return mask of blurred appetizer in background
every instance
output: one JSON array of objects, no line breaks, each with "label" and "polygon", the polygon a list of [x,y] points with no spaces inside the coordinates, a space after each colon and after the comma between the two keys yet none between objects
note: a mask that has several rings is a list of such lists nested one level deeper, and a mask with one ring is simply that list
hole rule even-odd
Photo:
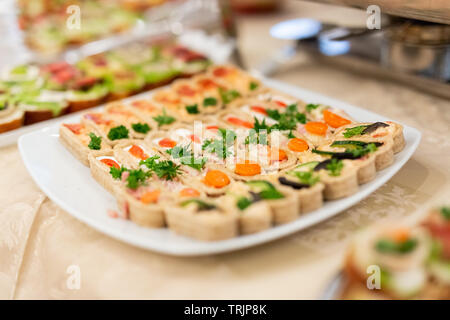
[{"label": "blurred appetizer in background", "polygon": [[[19,0],[19,23],[21,28],[25,33],[25,41],[31,49],[44,53],[55,53],[65,50],[68,46],[79,45],[114,34],[128,30],[134,27],[136,23],[144,18],[144,12],[148,9],[163,4],[168,1],[162,0],[99,0],[95,1],[89,0]],[[75,28],[71,29],[66,27],[68,17],[67,8],[72,5],[79,5],[82,16],[82,28],[77,29]]]},{"label": "blurred appetizer in background", "polygon": [[[450,299],[450,207],[445,206],[438,208],[432,209],[420,223],[412,226],[401,224],[379,225],[362,232],[354,240],[348,251],[344,270],[345,282],[341,297],[343,299]],[[372,265],[378,266],[380,270],[380,288],[369,290],[367,286],[368,275],[367,268]]]},{"label": "blurred appetizer in background", "polygon": [[[120,210],[110,216],[128,219],[142,226],[156,228],[167,227],[176,233],[201,240],[222,240],[236,236],[259,232],[280,224],[288,223],[321,207],[325,201],[339,199],[350,196],[359,190],[359,186],[376,178],[377,172],[392,164],[395,160],[394,153],[400,152],[404,145],[402,125],[391,122],[359,123],[341,110],[326,106],[308,103],[269,88],[256,78],[232,65],[212,65],[204,72],[185,79],[178,79],[169,86],[156,90],[152,95],[108,104],[102,110],[83,114],[80,123],[65,123],[60,126],[60,142],[82,163],[89,166],[93,177],[116,198]],[[92,57],[82,63],[91,77],[103,77],[105,64],[116,69],[118,53],[114,58]],[[196,59],[194,71],[207,64]],[[171,47],[170,51],[187,52]]]},{"label": "blurred appetizer in background", "polygon": [[105,102],[124,98],[141,92],[168,84],[178,78],[185,78],[190,77],[199,72],[206,70],[210,62],[207,57],[172,42],[155,44],[140,42],[128,47],[119,48],[82,59],[75,64],[70,64],[66,62],[56,62],[40,66],[32,64],[16,66],[12,68],[3,70],[0,76],[0,132],[6,132],[20,127],[96,106]]}]

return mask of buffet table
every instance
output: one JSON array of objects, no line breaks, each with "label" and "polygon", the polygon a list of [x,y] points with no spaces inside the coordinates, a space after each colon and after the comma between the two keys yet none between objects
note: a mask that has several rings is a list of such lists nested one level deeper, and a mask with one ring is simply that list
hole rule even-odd
[{"label": "buffet table", "polygon": [[[0,162],[4,170],[0,185],[0,299],[248,299],[318,299],[328,282],[339,270],[347,243],[358,230],[383,219],[418,215],[433,204],[442,203],[450,194],[450,144],[449,140],[450,106],[449,101],[421,93],[402,85],[364,75],[359,75],[318,62],[306,60],[296,67],[277,75],[276,79],[333,97],[370,110],[418,129],[422,132],[422,141],[415,155],[389,182],[357,205],[333,218],[307,230],[274,242],[235,252],[213,256],[184,258],[167,256],[139,249],[117,241],[94,230],[73,218],[53,203],[36,186],[25,169],[16,146],[0,148]],[[245,60],[252,68],[267,58],[271,51],[284,46],[284,42],[270,38],[268,31],[272,24],[285,19],[301,16],[321,16],[326,19],[360,18],[341,9],[324,11],[314,4],[291,4],[283,13],[238,19],[240,30],[240,45]],[[79,289],[69,285],[74,266],[79,267],[81,281]],[[269,49],[261,51],[261,43]]]}]

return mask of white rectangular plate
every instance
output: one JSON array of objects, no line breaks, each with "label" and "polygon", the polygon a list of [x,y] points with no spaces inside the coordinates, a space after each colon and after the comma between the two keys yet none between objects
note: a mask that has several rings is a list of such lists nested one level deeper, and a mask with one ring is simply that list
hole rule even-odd
[{"label": "white rectangular plate", "polygon": [[[110,236],[136,246],[172,255],[185,256],[213,254],[240,249],[263,243],[297,232],[331,217],[360,201],[385,183],[405,164],[415,151],[420,141],[421,135],[419,131],[404,125],[404,132],[406,143],[404,150],[397,154],[393,165],[377,173],[376,179],[361,186],[358,192],[352,196],[339,200],[325,202],[323,207],[313,212],[303,215],[295,221],[284,225],[274,227],[266,231],[251,235],[241,236],[228,240],[216,242],[202,242],[176,235],[167,229],[152,229],[140,227],[129,221],[111,218],[106,214],[109,209],[117,210],[116,200],[91,177],[90,170],[73,157],[60,143],[58,139],[59,122],[49,127],[22,136],[19,140],[19,148],[25,165],[36,183],[48,196],[52,200],[73,216],[94,228]],[[345,110],[356,119],[362,122],[370,122],[391,120],[376,114],[318,94],[272,80],[263,80],[268,86],[287,93],[312,103],[323,103]],[[67,122],[74,122],[79,120],[79,115],[74,115],[63,120]]]}]

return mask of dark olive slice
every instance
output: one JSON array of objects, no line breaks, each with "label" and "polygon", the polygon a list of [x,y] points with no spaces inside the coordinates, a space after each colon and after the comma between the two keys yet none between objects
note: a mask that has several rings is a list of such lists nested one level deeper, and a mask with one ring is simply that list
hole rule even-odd
[{"label": "dark olive slice", "polygon": [[376,122],[372,124],[367,126],[362,132],[361,134],[363,135],[371,133],[378,129],[378,128],[383,127],[388,127],[389,125],[383,122]]},{"label": "dark olive slice", "polygon": [[310,186],[311,185],[296,182],[294,181],[289,180],[284,177],[279,177],[278,180],[282,185],[285,185],[293,188],[294,189],[298,190],[304,188],[309,188]]}]

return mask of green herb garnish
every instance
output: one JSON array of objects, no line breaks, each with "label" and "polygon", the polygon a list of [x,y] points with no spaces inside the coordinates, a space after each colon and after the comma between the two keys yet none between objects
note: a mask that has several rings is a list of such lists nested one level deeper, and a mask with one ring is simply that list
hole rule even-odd
[{"label": "green herb garnish", "polygon": [[205,140],[202,146],[202,150],[206,150],[213,142],[215,140],[211,139],[207,139],[209,140]]},{"label": "green herb garnish", "polygon": [[249,83],[249,87],[250,91],[253,91],[259,87],[259,84],[256,82],[253,81]]},{"label": "green herb garnish", "polygon": [[287,138],[291,139],[296,137],[293,133],[291,129],[287,135],[286,134]]},{"label": "green herb garnish", "polygon": [[265,190],[261,191],[259,194],[260,197],[265,200],[277,199],[281,199],[285,197],[281,192],[274,188],[275,189]]},{"label": "green herb garnish", "polygon": [[295,175],[301,183],[311,186],[315,185],[319,180],[320,179],[319,176],[313,174],[313,172],[291,171],[293,172],[289,173],[291,175]]},{"label": "green herb garnish", "polygon": [[136,124],[132,124],[132,129],[136,132],[140,133],[145,134],[151,130],[150,126],[146,123],[134,123]]},{"label": "green herb garnish", "polygon": [[254,119],[254,131],[258,132],[264,130],[266,130],[270,134],[271,126],[267,125],[265,121],[267,120],[265,119],[263,119],[261,123],[255,116]]},{"label": "green herb garnish", "polygon": [[245,197],[240,197],[237,202],[236,204],[237,206],[240,210],[244,210],[250,206],[253,202],[253,201]]},{"label": "green herb garnish", "polygon": [[113,179],[121,179],[122,175],[123,172],[128,171],[128,169],[122,166],[119,168],[117,168],[113,166],[111,167],[110,168],[110,172],[108,172],[112,175]]},{"label": "green herb garnish", "polygon": [[203,106],[205,107],[212,106],[216,106],[217,104],[217,99],[213,97],[208,97],[204,98],[203,102]]},{"label": "green herb garnish", "polygon": [[206,140],[202,146],[202,149],[207,151],[207,152],[216,154],[220,159],[224,159],[228,157],[227,156],[231,154],[223,139],[215,139],[213,140]]},{"label": "green herb garnish", "polygon": [[377,242],[375,246],[377,251],[381,252],[382,253],[391,253],[406,254],[410,252],[415,249],[418,244],[418,243],[417,239],[409,239],[405,241],[401,242],[398,242],[386,239],[382,239]]},{"label": "green herb garnish", "polygon": [[199,113],[198,106],[197,104],[193,104],[195,105],[190,105],[185,107],[186,111],[190,114],[197,114]]},{"label": "green herb garnish", "polygon": [[185,157],[181,158],[181,163],[199,171],[201,171],[204,167],[207,161],[207,158],[202,157],[200,158],[196,158],[192,155],[193,156]]},{"label": "green herb garnish", "polygon": [[343,164],[342,160],[337,160],[339,159],[332,158],[330,162],[326,165],[326,169],[329,171],[329,175],[332,176],[339,176],[344,165]]},{"label": "green herb garnish", "polygon": [[226,90],[222,88],[219,88],[219,93],[223,102],[226,104],[230,103],[232,101],[237,98],[241,96],[239,92],[235,90]]},{"label": "green herb garnish", "polygon": [[167,153],[173,157],[175,159],[183,158],[184,157],[188,157],[192,156],[192,154],[190,148],[190,144],[184,146],[178,145],[170,149],[167,149],[166,152]]},{"label": "green herb garnish", "polygon": [[450,207],[442,207],[440,210],[441,215],[447,220],[450,220]]},{"label": "green herb garnish", "polygon": [[171,180],[177,177],[178,174],[181,174],[180,166],[175,164],[173,161],[168,160],[160,161],[156,161],[161,157],[157,156],[153,156],[148,158],[145,160],[140,161],[140,165],[144,165],[150,170],[149,172],[155,173],[160,179]]},{"label": "green herb garnish", "polygon": [[92,132],[89,133],[90,141],[88,147],[92,150],[100,150],[101,148],[101,144],[102,138],[99,136],[97,136]]},{"label": "green herb garnish", "polygon": [[163,109],[163,114],[152,118],[158,123],[158,127],[160,127],[164,125],[169,125],[173,123],[176,119],[174,117],[170,116],[167,115],[165,109]]},{"label": "green herb garnish", "polygon": [[266,109],[267,115],[269,117],[275,120],[279,120],[281,116],[279,111],[275,109]]},{"label": "green herb garnish", "polygon": [[346,128],[343,134],[344,137],[346,138],[350,138],[357,135],[361,135],[363,132],[367,127],[367,125],[360,125],[362,126],[358,126],[351,128]]},{"label": "green herb garnish", "polygon": [[151,171],[144,171],[141,169],[137,169],[139,170],[128,170],[129,174],[129,175],[126,180],[127,181],[127,185],[126,186],[131,189],[137,189],[139,186],[147,184],[146,183],[147,178],[151,176]]},{"label": "green herb garnish", "polygon": [[245,138],[244,142],[246,145],[251,144],[258,144],[267,145],[268,143],[267,133],[257,132],[254,130],[250,130],[249,135]]},{"label": "green herb garnish", "polygon": [[221,128],[219,128],[219,132],[222,138],[216,139],[211,139],[205,140],[202,146],[202,150],[205,150],[210,153],[215,153],[220,159],[224,159],[233,152],[229,151],[229,149],[234,142],[237,136],[234,131]]},{"label": "green herb garnish", "polygon": [[129,131],[125,126],[121,125],[110,129],[110,131],[108,133],[108,138],[111,140],[125,139],[129,138]]},{"label": "green herb garnish", "polygon": [[296,113],[295,117],[298,123],[299,122],[303,124],[306,124],[307,118],[306,120],[306,115],[303,113],[297,112],[299,113]]},{"label": "green herb garnish", "polygon": [[306,110],[307,112],[311,112],[313,110],[318,108],[319,106],[319,104],[307,104],[306,106]]}]

